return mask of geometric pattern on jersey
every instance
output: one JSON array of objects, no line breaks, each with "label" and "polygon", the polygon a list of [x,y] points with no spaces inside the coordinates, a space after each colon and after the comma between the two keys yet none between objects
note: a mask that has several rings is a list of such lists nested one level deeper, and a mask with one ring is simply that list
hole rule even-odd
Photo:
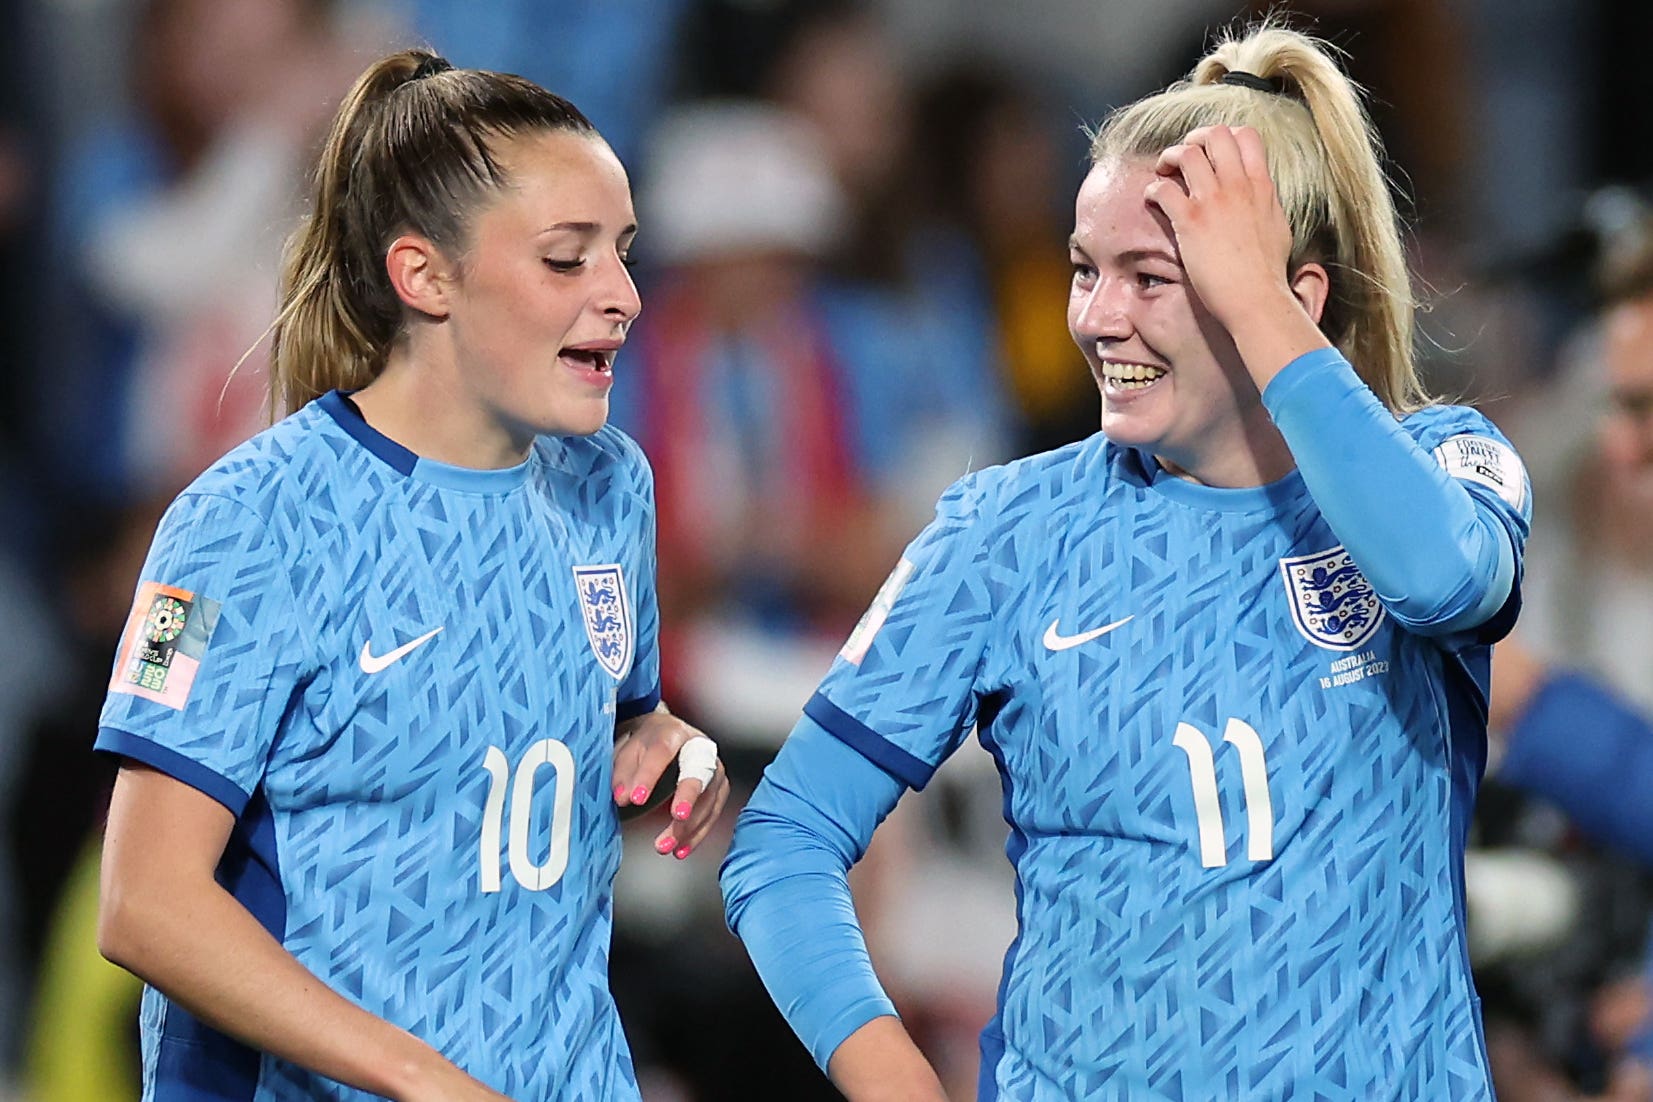
[{"label": "geometric pattern on jersey", "polygon": [[[1483,694],[1488,646],[1471,635],[1431,641],[1384,617],[1353,652],[1315,641],[1296,623],[1282,562],[1341,549],[1296,473],[1271,486],[1222,491],[1166,476],[1143,454],[1095,436],[1074,446],[966,477],[942,498],[936,519],[906,551],[912,570],[857,664],[838,659],[806,712],[908,785],[921,787],[975,725],[1001,771],[1018,903],[1019,934],[1007,952],[996,1014],[983,1034],[982,1099],[1483,1100],[1492,1096],[1464,937],[1460,866],[1468,816],[1485,757]],[[1426,451],[1458,433],[1498,434],[1477,412],[1439,406],[1407,417],[1403,427]],[[1496,509],[1521,546],[1528,518],[1486,487],[1464,484],[1483,505]]]},{"label": "geometric pattern on jersey", "polygon": [[[470,1074],[515,1099],[637,1098],[630,1057],[607,985],[612,883],[620,852],[611,783],[614,723],[658,703],[652,478],[639,448],[612,427],[588,437],[540,438],[519,467],[479,472],[422,460],[375,432],[338,393],[324,397],[227,455],[180,496],[163,519],[142,577],[218,603],[218,616],[182,710],[125,692],[107,697],[97,746],[158,767],[221,801],[239,817],[218,876],[307,968],[350,1000],[421,1037]],[[142,1015],[146,1099],[354,1099],[371,1097],[229,1041],[150,989]],[[624,583],[631,661],[614,677],[595,654],[575,570],[596,565]]]}]

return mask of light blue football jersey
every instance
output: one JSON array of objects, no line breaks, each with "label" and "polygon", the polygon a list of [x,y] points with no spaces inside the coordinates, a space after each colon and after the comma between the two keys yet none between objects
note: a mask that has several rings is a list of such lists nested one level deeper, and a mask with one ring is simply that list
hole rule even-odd
[{"label": "light blue football jersey", "polygon": [[[805,711],[813,720],[915,788],[976,728],[1000,767],[1020,929],[1006,956],[996,1016],[983,1034],[982,1100],[1480,1100],[1493,1096],[1465,944],[1460,856],[1485,755],[1486,642],[1512,618],[1518,597],[1480,631],[1434,640],[1399,627],[1330,530],[1296,472],[1269,487],[1222,491],[1170,477],[1140,453],[1095,436],[1077,445],[967,477],[943,498],[936,521],[916,540]],[[1507,524],[1518,553],[1529,520],[1525,477],[1497,430],[1471,409],[1438,406],[1406,418],[1402,428]]]},{"label": "light blue football jersey", "polygon": [[[652,478],[637,445],[610,427],[590,437],[541,438],[520,467],[475,471],[422,460],[370,428],[337,392],[319,400],[227,455],[180,496],[162,521],[118,655],[97,746],[172,774],[220,801],[240,816],[218,877],[308,969],[352,1001],[423,1038],[468,1073],[520,1100],[637,1098],[631,1060],[607,985],[612,880],[621,854],[611,785],[614,724],[659,702]],[[141,1009],[146,1099],[280,1102],[370,1097],[234,1043],[149,989]]]}]

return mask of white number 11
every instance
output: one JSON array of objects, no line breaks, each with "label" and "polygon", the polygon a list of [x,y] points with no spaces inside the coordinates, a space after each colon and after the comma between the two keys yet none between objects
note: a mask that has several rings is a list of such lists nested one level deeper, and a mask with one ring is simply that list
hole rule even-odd
[{"label": "white number 11", "polygon": [[[1226,837],[1218,793],[1214,755],[1206,735],[1190,724],[1183,722],[1177,725],[1172,742],[1188,756],[1198,830],[1201,861],[1204,868],[1220,867],[1227,863]],[[1256,730],[1240,719],[1229,718],[1222,740],[1234,746],[1239,756],[1247,810],[1247,857],[1253,861],[1265,861],[1273,859],[1273,814],[1264,748]]]}]

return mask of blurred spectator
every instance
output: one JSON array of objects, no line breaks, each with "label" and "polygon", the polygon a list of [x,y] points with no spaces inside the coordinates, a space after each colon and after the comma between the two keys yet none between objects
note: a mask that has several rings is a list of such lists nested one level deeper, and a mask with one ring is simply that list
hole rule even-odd
[{"label": "blurred spectator", "polygon": [[[1505,745],[1492,779],[1542,799],[1545,805],[1508,814],[1503,824],[1492,823],[1488,804],[1480,817],[1493,830],[1543,820],[1543,806],[1557,806],[1595,842],[1629,857],[1618,863],[1560,834],[1551,844],[1589,884],[1589,899],[1562,952],[1493,975],[1491,982],[1523,1016],[1557,1063],[1578,1080],[1618,1092],[1625,1089],[1627,1054],[1653,1067],[1653,1019],[1647,1015],[1647,979],[1625,975],[1644,951],[1653,869],[1653,817],[1647,814],[1653,771],[1653,553],[1653,221],[1625,227],[1609,244],[1603,275],[1604,306],[1585,336],[1574,343],[1572,361],[1551,389],[1527,399],[1525,422],[1512,425],[1512,437],[1532,440],[1533,478],[1550,510],[1539,509],[1528,546],[1526,607],[1518,633],[1496,649],[1490,718]],[[1531,1055],[1503,1070],[1504,1079],[1530,1078]],[[1506,1008],[1489,996],[1488,1015],[1494,1023]]]},{"label": "blurred spectator", "polygon": [[592,122],[635,176],[643,138],[664,107],[676,81],[674,49],[687,0],[492,0],[482,9],[472,0],[392,0],[394,7],[410,18],[415,33],[459,65],[519,74],[574,102]]},{"label": "blurred spectator", "polygon": [[264,347],[254,348],[272,318],[280,248],[294,218],[310,146],[355,66],[328,0],[145,0],[130,45],[133,114],[112,117],[67,155],[56,202],[56,247],[70,266],[69,330],[58,352],[56,462],[63,488],[114,502],[127,493],[181,483],[264,423]]},{"label": "blurred spectator", "polygon": [[[748,631],[767,637],[757,658],[785,663],[791,641],[811,652],[814,680],[928,510],[925,496],[965,470],[1000,458],[1000,444],[990,409],[992,380],[974,375],[972,362],[939,356],[924,343],[930,331],[906,298],[828,276],[822,259],[845,225],[846,205],[834,178],[824,171],[809,124],[771,106],[727,103],[690,108],[669,119],[652,154],[639,208],[649,234],[642,251],[656,259],[649,313],[628,356],[635,378],[616,390],[617,420],[637,433],[655,466],[659,498],[663,622],[691,634],[716,622],[715,636],[732,646]],[[704,706],[734,712],[726,721],[781,737],[808,687],[779,714],[703,680],[721,673],[700,644],[685,648],[679,639],[681,691]]]},{"label": "blurred spectator", "polygon": [[1049,125],[1060,114],[1041,103],[1039,90],[980,59],[963,59],[934,74],[919,92],[918,131],[925,139],[910,169],[929,230],[930,269],[977,281],[980,299],[989,307],[1006,385],[1020,414],[1017,455],[1043,451],[1096,433],[1101,420],[1096,387],[1069,334],[1063,308],[1072,274],[1067,244],[1073,218],[1070,197],[1077,190],[1086,145],[1079,125],[1068,125],[1066,139]]}]

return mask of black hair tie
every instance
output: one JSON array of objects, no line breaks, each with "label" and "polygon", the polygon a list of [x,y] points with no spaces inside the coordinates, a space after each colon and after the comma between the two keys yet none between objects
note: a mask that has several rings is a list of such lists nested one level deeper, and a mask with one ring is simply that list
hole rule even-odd
[{"label": "black hair tie", "polygon": [[1278,80],[1271,80],[1262,78],[1249,72],[1230,70],[1220,78],[1219,83],[1244,87],[1258,91],[1273,94],[1283,94],[1284,88]]},{"label": "black hair tie", "polygon": [[438,55],[433,54],[423,57],[409,79],[411,83],[444,72],[451,71],[454,67],[447,59]]}]

